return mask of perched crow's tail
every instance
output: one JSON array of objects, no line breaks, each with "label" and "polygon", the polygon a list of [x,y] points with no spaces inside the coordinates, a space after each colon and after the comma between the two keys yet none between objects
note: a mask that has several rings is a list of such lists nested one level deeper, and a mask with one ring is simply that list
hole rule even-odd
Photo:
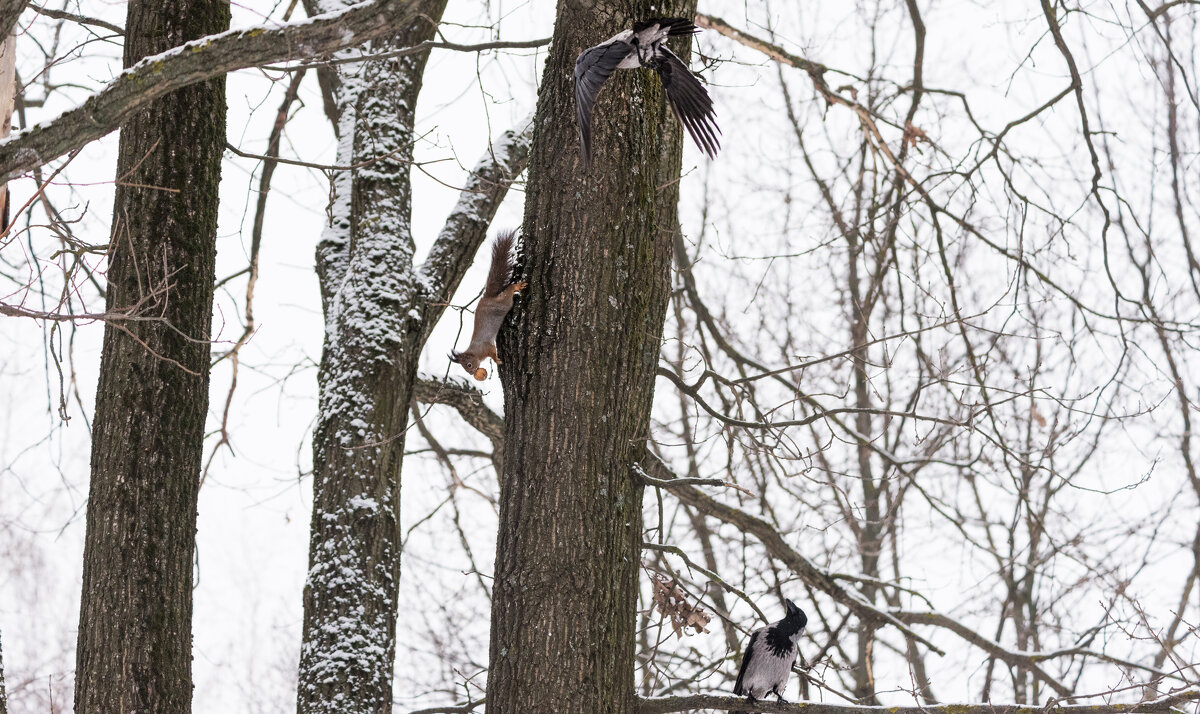
[{"label": "perched crow's tail", "polygon": [[510,284],[513,270],[513,258],[512,251],[516,234],[516,230],[507,230],[499,233],[493,243],[492,260],[484,292],[484,297],[495,297],[501,294]]}]

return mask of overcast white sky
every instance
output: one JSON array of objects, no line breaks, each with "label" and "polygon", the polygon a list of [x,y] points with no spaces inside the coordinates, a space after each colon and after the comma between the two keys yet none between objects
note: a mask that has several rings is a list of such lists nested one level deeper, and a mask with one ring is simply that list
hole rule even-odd
[{"label": "overcast white sky", "polygon": [[[217,452],[200,495],[195,609],[195,712],[292,711],[308,541],[310,445],[323,326],[312,256],[325,218],[329,182],[319,170],[280,165],[272,185],[254,309],[258,330],[244,351],[230,420],[233,450]],[[14,713],[52,696],[58,712],[70,709],[89,454],[88,433],[103,326],[67,327],[0,318],[0,628]],[[691,240],[705,231],[707,246],[700,274],[742,342],[751,344],[778,319],[759,304],[782,286],[834,291],[819,249],[829,239],[807,215],[811,194],[783,114],[777,70],[760,56],[705,33],[696,46],[706,57],[725,60],[706,73],[724,134],[721,158],[709,165],[687,144],[681,218]],[[421,254],[455,202],[464,174],[495,136],[532,110],[545,50],[518,50],[484,55],[433,52],[419,103],[417,160],[430,162],[414,174],[413,232]],[[927,7],[926,84],[965,91],[980,122],[995,131],[1063,87],[1063,66],[1048,40],[1029,50],[1045,32],[1037,4],[955,2]],[[487,612],[444,512],[417,528],[405,545],[396,695],[401,711],[426,698],[427,683],[472,676],[486,660]],[[769,23],[788,49],[858,75],[870,67],[872,38],[859,14],[842,2],[754,5],[702,1],[701,9],[765,36]],[[1160,479],[1116,499],[1078,494],[1080,517],[1156,511],[1179,486],[1178,458],[1156,436],[1170,415],[1117,428],[1101,467],[1084,475],[1089,485],[1106,490],[1166,472]],[[1155,137],[1155,118],[1128,103],[1134,95],[1118,88],[1151,85],[1149,71],[1127,60],[1139,42],[1097,20],[1085,50],[1110,121],[1119,118],[1117,155],[1134,165],[1125,175],[1135,197],[1160,178],[1136,163]],[[89,145],[47,193],[88,243],[107,243],[117,135]],[[453,41],[547,38],[552,30],[553,2],[452,2],[443,31]],[[1085,199],[1076,177],[1091,172],[1077,141],[1077,117],[1066,103],[1013,138],[1043,147],[1045,163],[1020,170],[1061,179],[1055,205],[1077,205]],[[259,165],[227,153],[223,171],[218,276],[231,275],[246,266]],[[275,73],[249,70],[230,75],[228,137],[244,151],[262,152],[283,92]],[[60,89],[27,117],[36,124],[75,104],[119,72],[120,45],[92,41],[51,72]],[[335,144],[311,72],[301,88],[302,107],[288,125],[283,156],[331,163]],[[983,566],[969,552],[960,550],[914,574],[942,610],[972,611],[962,594]],[[403,469],[405,529],[443,502],[448,476],[431,458],[415,457]],[[811,103],[805,76],[788,70],[807,132],[853,137],[858,127],[846,110]],[[940,100],[917,120],[948,154],[960,156],[973,136],[951,100]],[[886,4],[873,44],[902,76],[911,56],[911,34],[902,11]],[[219,291],[214,324],[217,353],[240,333],[244,278]],[[490,572],[494,514],[481,498],[462,519],[480,568]],[[27,83],[44,61],[30,45],[51,42],[49,21],[26,12],[17,68]],[[36,211],[31,230],[3,248],[6,274],[31,251],[45,258],[57,245]],[[834,328],[822,334],[821,310],[834,310],[832,300],[813,299],[815,315],[804,318],[812,355],[843,350],[846,337]],[[453,309],[428,344],[425,369],[441,376],[461,325]],[[979,305],[1006,295],[1008,266],[994,259],[971,280]],[[69,424],[59,417],[60,382],[46,344],[70,353],[75,385],[65,384]],[[216,430],[229,384],[229,363],[223,361],[213,372],[209,427]],[[477,653],[455,675],[430,675],[439,647]],[[235,28],[282,15],[282,7],[234,4]],[[518,226],[522,217],[521,191],[512,191],[493,225]],[[90,1],[82,11],[123,25],[124,3]],[[1084,265],[1097,263],[1085,231],[1062,249]],[[1186,559],[1159,560],[1173,598]],[[795,545],[823,537],[825,524],[808,520],[796,527]],[[1162,404],[1170,392],[1149,373],[1143,406]],[[457,446],[479,446],[471,432],[439,416]],[[476,265],[455,304],[462,305],[477,291],[485,270]],[[485,489],[493,483],[489,464],[459,475]],[[1089,358],[1099,371],[1115,369],[1099,338]],[[26,178],[11,185],[17,206],[29,198],[35,182]],[[0,300],[41,299],[0,281]],[[725,646],[715,628],[700,647],[721,656]],[[90,35],[67,27],[58,42],[67,49]],[[485,384],[491,406],[502,409],[495,377]],[[449,635],[440,630],[445,616],[457,617],[463,628]],[[84,287],[81,303],[98,311],[103,301]],[[801,256],[791,260],[742,260],[787,253]],[[1193,320],[1198,310],[1184,301],[1177,313]],[[997,220],[1000,241],[1018,240]],[[832,86],[854,83],[851,77],[829,75]],[[709,193],[707,225],[699,208]],[[751,625],[749,608],[734,610]]]}]

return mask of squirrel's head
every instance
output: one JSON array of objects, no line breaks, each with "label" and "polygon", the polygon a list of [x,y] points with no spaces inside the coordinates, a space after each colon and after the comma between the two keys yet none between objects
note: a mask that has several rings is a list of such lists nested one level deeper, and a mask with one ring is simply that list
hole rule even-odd
[{"label": "squirrel's head", "polygon": [[473,376],[476,380],[483,381],[487,376],[487,371],[479,366],[479,359],[473,355],[467,353],[451,352],[449,357],[452,361],[461,365],[467,373]]}]

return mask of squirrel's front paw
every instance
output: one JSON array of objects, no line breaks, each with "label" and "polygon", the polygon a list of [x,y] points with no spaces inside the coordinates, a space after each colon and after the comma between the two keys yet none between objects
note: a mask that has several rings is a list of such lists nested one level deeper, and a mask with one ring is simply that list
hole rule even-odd
[{"label": "squirrel's front paw", "polygon": [[518,293],[523,291],[529,284],[526,282],[521,282],[514,285],[513,288],[514,292]]}]

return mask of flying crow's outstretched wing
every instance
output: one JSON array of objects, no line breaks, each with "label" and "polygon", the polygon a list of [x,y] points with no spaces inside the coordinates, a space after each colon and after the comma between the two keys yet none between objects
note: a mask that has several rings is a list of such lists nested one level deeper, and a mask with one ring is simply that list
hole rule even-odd
[{"label": "flying crow's outstretched wing", "polygon": [[681,60],[664,45],[659,50],[662,58],[655,67],[660,75],[669,104],[698,147],[711,158],[715,158],[719,149],[719,143],[716,136],[720,131],[716,124],[713,102],[701,83],[687,68]]},{"label": "flying crow's outstretched wing", "polygon": [[753,632],[744,654],[734,688],[734,693],[740,696],[744,694],[743,687],[743,680],[753,656],[761,630]]},{"label": "flying crow's outstretched wing", "polygon": [[590,124],[593,108],[602,85],[612,73],[621,61],[633,51],[632,45],[622,41],[616,40],[584,50],[577,59],[574,72],[575,80],[575,94],[577,109],[577,118],[585,167],[590,165],[590,145],[591,135]]}]

